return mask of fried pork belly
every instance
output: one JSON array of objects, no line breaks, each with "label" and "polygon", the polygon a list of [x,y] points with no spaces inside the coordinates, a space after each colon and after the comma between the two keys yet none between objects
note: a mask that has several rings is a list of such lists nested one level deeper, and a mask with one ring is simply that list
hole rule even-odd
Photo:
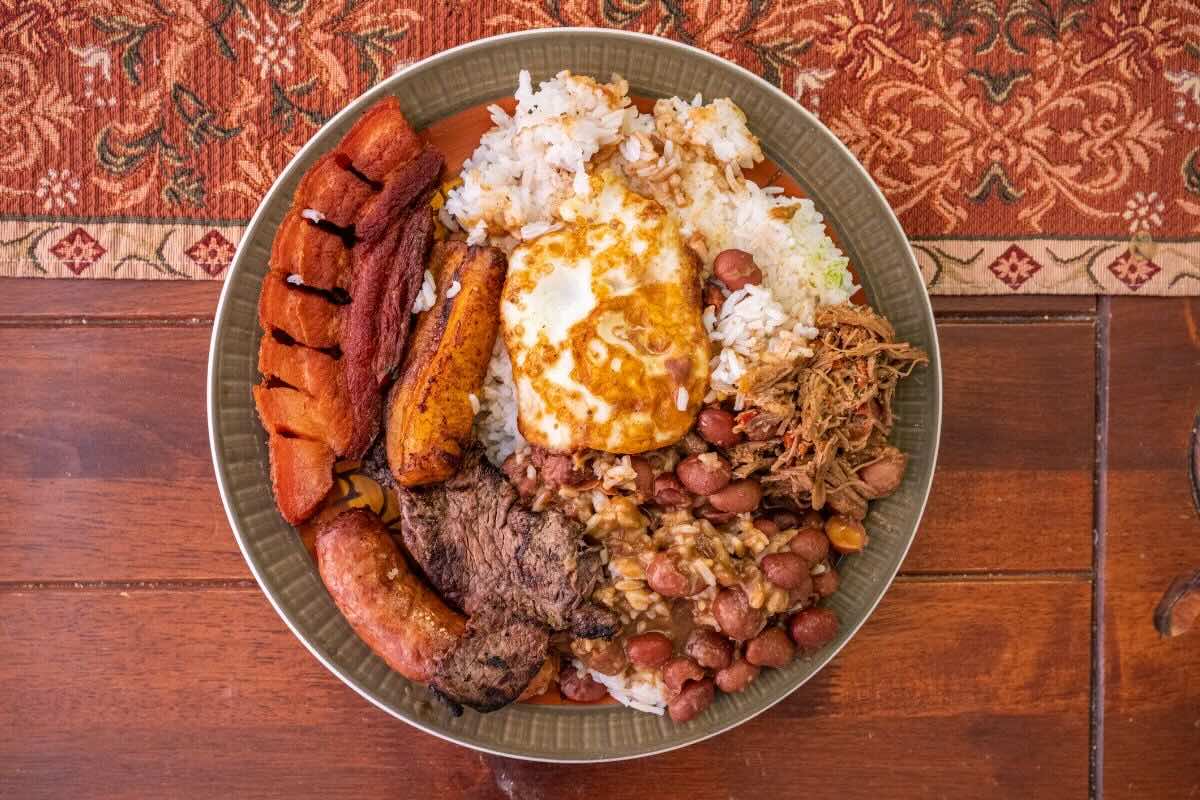
[{"label": "fried pork belly", "polygon": [[423,144],[405,120],[396,98],[387,98],[369,109],[332,151],[318,160],[298,183],[291,208],[277,230],[259,304],[259,318],[264,334],[258,359],[262,382],[253,388],[256,407],[269,436],[272,480],[280,512],[295,525],[312,515],[332,485],[331,468],[335,458],[361,458],[380,429],[382,394],[401,358],[435,225],[427,201],[439,179],[444,159],[438,151]]}]

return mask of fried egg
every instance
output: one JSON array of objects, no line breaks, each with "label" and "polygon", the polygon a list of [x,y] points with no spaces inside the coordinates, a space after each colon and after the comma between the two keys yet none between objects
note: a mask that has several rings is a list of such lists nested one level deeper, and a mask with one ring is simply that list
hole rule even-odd
[{"label": "fried egg", "polygon": [[512,253],[501,301],[502,334],[512,362],[520,432],[530,443],[560,452],[589,448],[618,453],[639,453],[675,442],[690,429],[708,386],[709,343],[701,317],[698,260],[682,240],[679,230],[660,203],[635,193],[615,173],[605,171],[590,177],[590,193],[565,201],[559,212],[563,226],[522,244]]}]

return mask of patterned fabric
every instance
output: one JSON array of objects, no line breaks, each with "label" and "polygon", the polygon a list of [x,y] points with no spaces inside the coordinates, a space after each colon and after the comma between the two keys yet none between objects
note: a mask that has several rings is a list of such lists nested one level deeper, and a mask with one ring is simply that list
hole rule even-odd
[{"label": "patterned fabric", "polygon": [[123,278],[222,278],[243,226],[278,171],[326,118],[371,85],[409,63],[464,41],[530,27],[566,25],[619,27],[683,40],[749,67],[811,109],[854,151],[887,195],[912,241],[932,293],[1092,293],[1187,294],[1200,292],[1200,6],[1195,0],[77,0],[0,0],[0,275]]}]

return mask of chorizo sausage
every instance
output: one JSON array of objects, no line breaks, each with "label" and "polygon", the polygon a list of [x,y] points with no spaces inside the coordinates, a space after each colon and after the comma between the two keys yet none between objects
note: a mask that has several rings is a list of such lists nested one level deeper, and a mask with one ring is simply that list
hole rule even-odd
[{"label": "chorizo sausage", "polygon": [[391,667],[410,680],[429,683],[439,657],[447,653],[464,634],[465,622],[463,617],[450,609],[410,568],[381,520],[366,509],[353,509],[338,515],[317,534],[316,547],[319,573],[335,603],[363,641]]}]

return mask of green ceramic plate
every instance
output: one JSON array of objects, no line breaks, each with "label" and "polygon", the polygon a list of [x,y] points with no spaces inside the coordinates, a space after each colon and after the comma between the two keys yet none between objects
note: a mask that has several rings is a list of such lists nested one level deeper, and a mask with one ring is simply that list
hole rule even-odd
[{"label": "green ceramic plate", "polygon": [[[280,175],[249,224],[230,270],[216,316],[209,363],[208,406],[211,446],[220,490],[236,539],[263,591],[293,632],[326,667],[376,706],[425,731],[467,746],[507,756],[562,762],[622,759],[675,749],[729,729],[779,702],[825,665],[866,620],[893,579],[915,535],[934,472],[941,418],[941,379],[938,346],[929,302],[915,261],[896,218],[863,168],[821,123],[784,94],[745,70],[697,49],[654,37],[607,30],[556,29],[525,32],[478,41],[429,58],[386,80],[354,101],[320,130]],[[768,670],[744,693],[720,697],[701,717],[687,724],[618,707],[584,708],[516,705],[486,716],[469,711],[455,719],[424,690],[393,672],[359,640],[333,604],[294,530],[276,513],[271,490],[265,436],[254,411],[250,387],[257,381],[256,358],[261,332],[257,324],[257,298],[275,230],[288,207],[298,179],[317,157],[332,148],[364,110],[385,95],[395,95],[416,129],[477,104],[511,94],[520,68],[530,69],[536,82],[562,69],[603,77],[618,72],[629,81],[632,94],[731,97],[746,113],[768,156],[792,175],[821,210],[857,270],[872,305],[892,320],[900,337],[925,348],[932,362],[901,385],[894,442],[909,455],[909,469],[901,491],[874,505],[868,521],[872,546],[843,565],[841,589],[830,602],[843,622],[839,637],[819,654],[782,670]]]}]

